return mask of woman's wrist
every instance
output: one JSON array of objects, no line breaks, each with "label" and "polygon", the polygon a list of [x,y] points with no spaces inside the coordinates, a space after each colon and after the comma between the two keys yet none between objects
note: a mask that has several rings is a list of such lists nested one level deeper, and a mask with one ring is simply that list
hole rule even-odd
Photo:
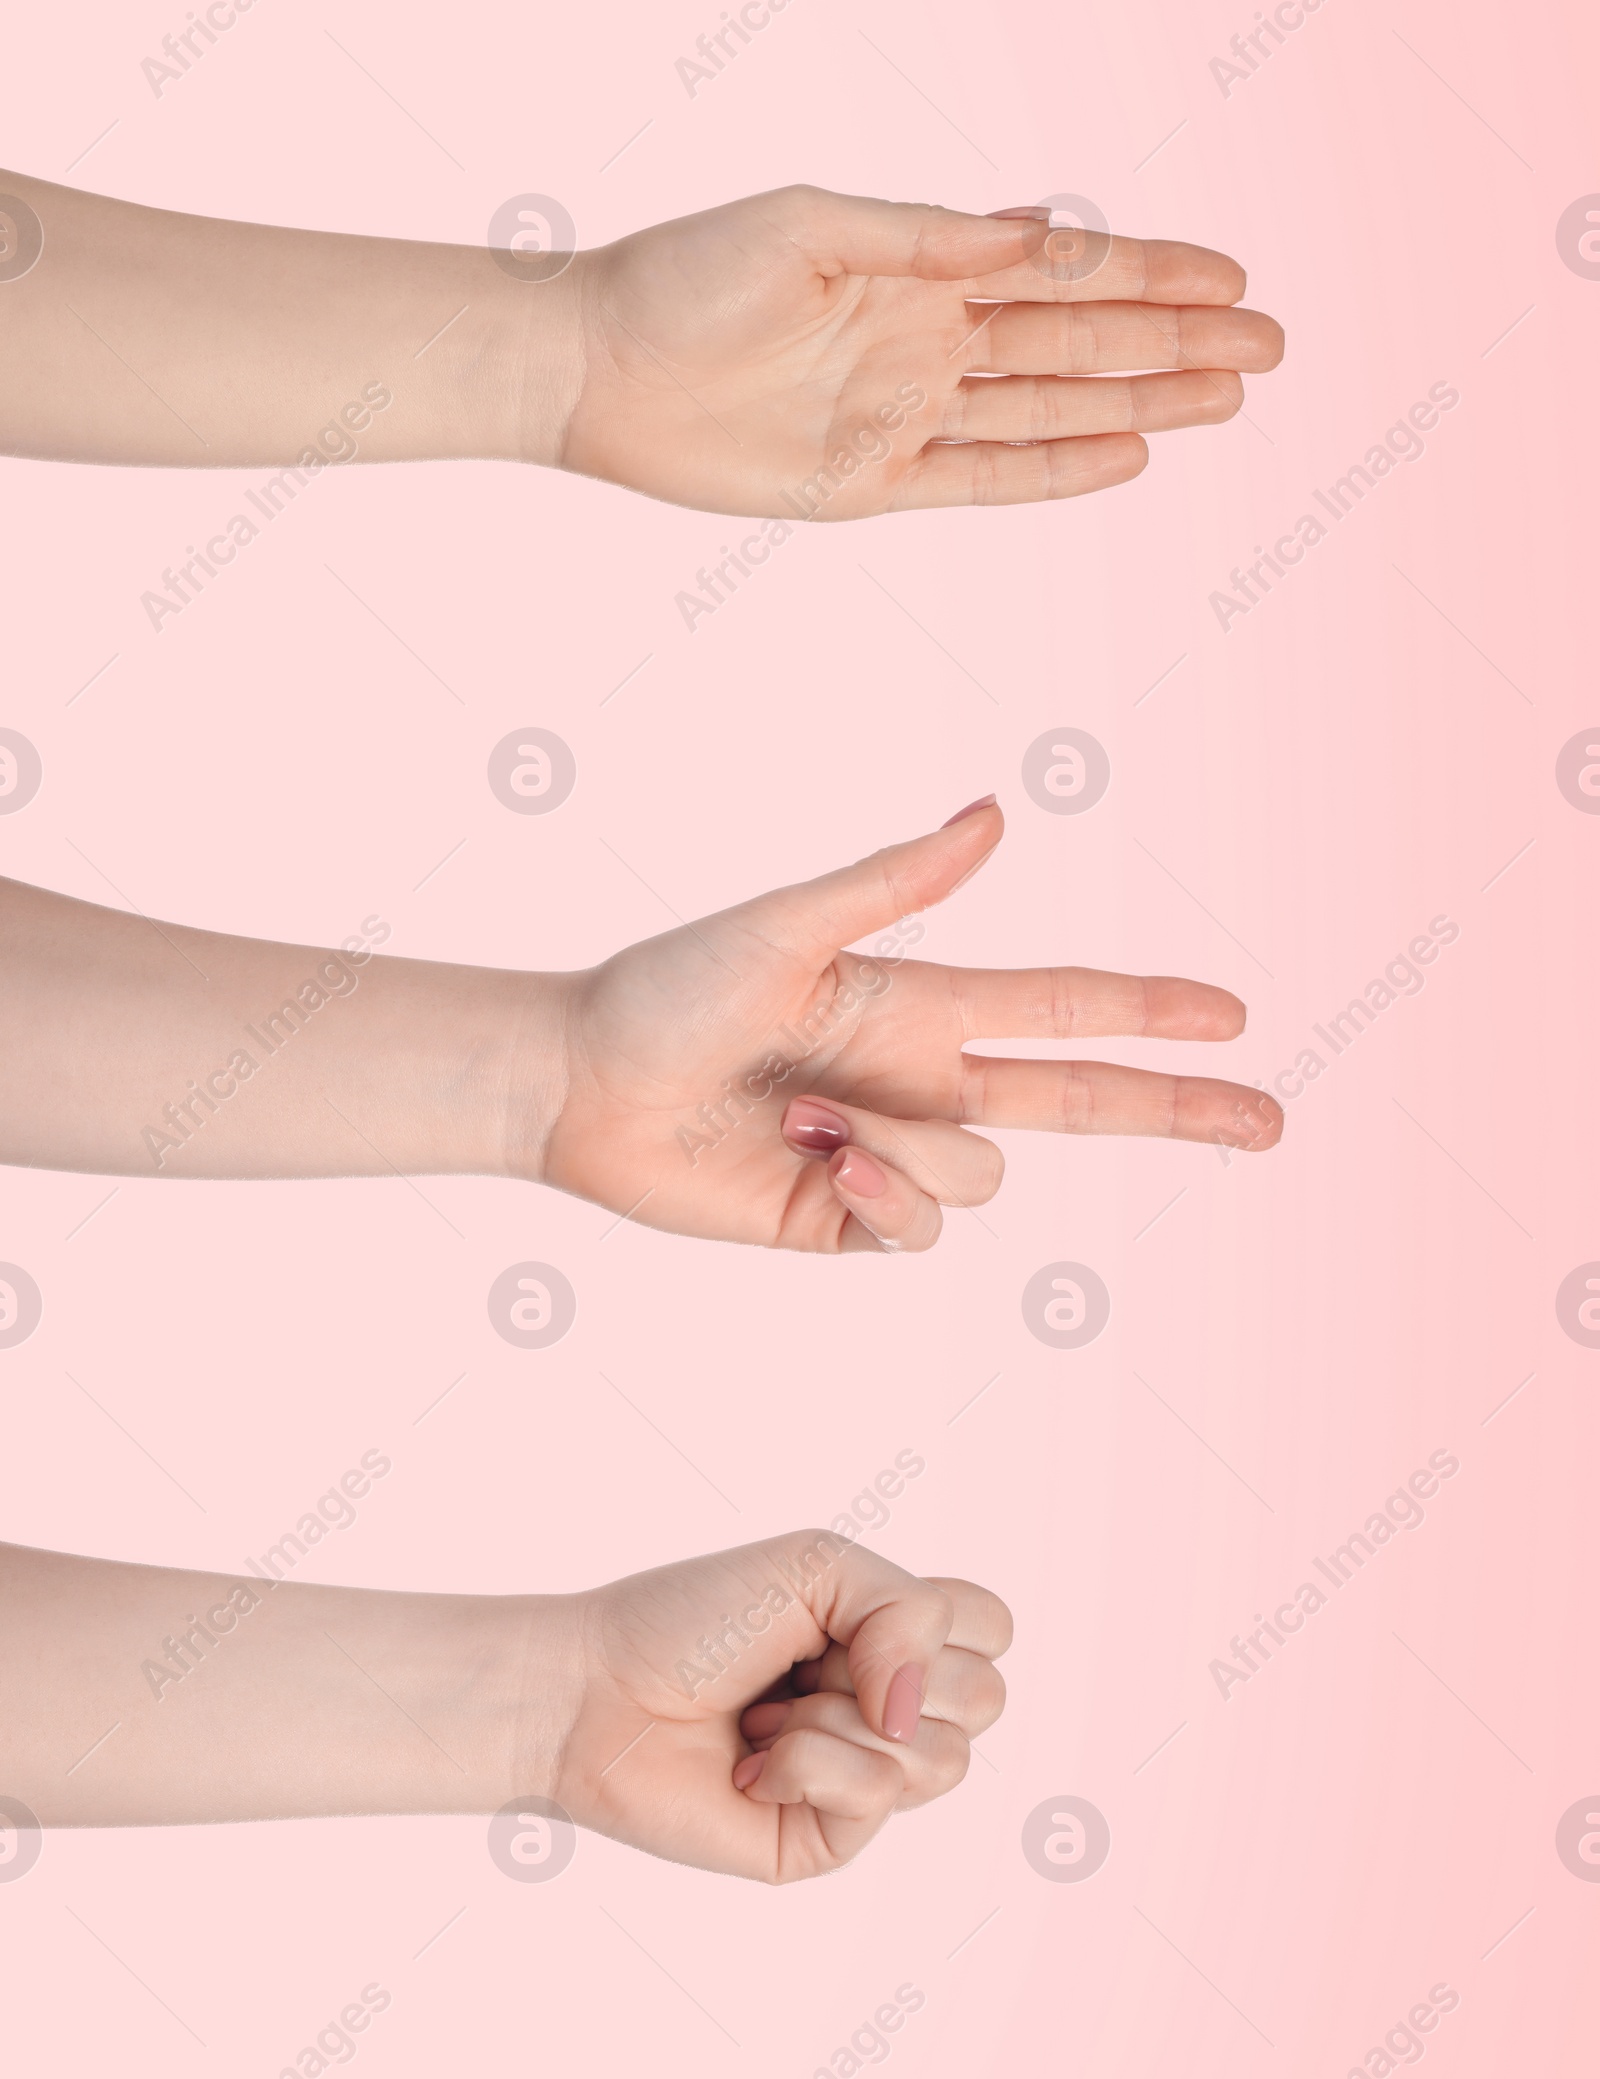
[{"label": "woman's wrist", "polygon": [[[516,1797],[552,1794],[583,1695],[580,1605],[576,1597],[413,1594],[303,1583],[260,1571],[222,1576],[140,1566],[0,1545],[0,1654],[31,1673],[12,1710],[0,1715],[0,1779],[47,1825],[174,1824],[335,1815],[492,1812]],[[87,1763],[92,1730],[111,1722],[118,1735]]]},{"label": "woman's wrist", "polygon": [[456,1132],[470,1155],[451,1166],[536,1183],[543,1181],[549,1139],[567,1098],[570,1007],[575,977],[557,973],[486,973],[484,998],[467,1014],[473,1022],[459,1045],[456,1090],[446,1107],[457,1112]]},{"label": "woman's wrist", "polygon": [[565,1101],[567,1086],[567,1009],[573,977],[380,957],[361,970],[367,1022],[349,1036],[348,1073],[377,1061],[379,1101],[369,1114],[382,1125],[371,1133],[393,1169],[403,1174],[479,1174],[541,1182],[548,1138]]},{"label": "woman's wrist", "polygon": [[570,1744],[581,1714],[586,1686],[586,1647],[583,1600],[577,1594],[487,1598],[486,1619],[494,1650],[480,1665],[480,1692],[497,1730],[504,1765],[499,1792],[485,1807],[493,1811],[514,1798],[527,1796],[558,1797]]},{"label": "woman's wrist", "polygon": [[585,366],[582,255],[551,279],[517,279],[499,264],[504,255],[489,254],[495,280],[486,286],[486,324],[465,335],[455,350],[455,378],[467,423],[475,427],[474,448],[485,459],[513,460],[549,467],[560,467],[569,423],[583,386]]},{"label": "woman's wrist", "polygon": [[[518,1797],[553,1797],[582,1700],[583,1678],[579,1605],[575,1597],[536,1595],[455,1598],[445,1633],[423,1623],[415,1642],[417,1719],[439,1729],[441,1744],[457,1753],[460,1765],[458,1809],[492,1812]],[[400,1809],[428,1809],[422,1801]]]}]

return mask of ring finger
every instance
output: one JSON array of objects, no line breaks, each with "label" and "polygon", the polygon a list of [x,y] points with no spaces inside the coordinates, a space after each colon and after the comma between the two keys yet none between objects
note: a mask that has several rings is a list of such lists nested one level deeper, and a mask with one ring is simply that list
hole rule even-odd
[{"label": "ring finger", "polygon": [[741,1720],[741,1731],[754,1752],[765,1752],[796,1733],[823,1733],[897,1761],[904,1774],[904,1787],[897,1800],[898,1809],[908,1809],[948,1793],[962,1781],[970,1764],[970,1744],[965,1734],[947,1721],[924,1716],[912,1741],[892,1745],[870,1731],[853,1697],[831,1691],[789,1701],[752,1705]]},{"label": "ring finger", "polygon": [[1072,379],[1049,376],[982,377],[965,379],[954,394],[940,437],[947,440],[1036,441],[1123,432],[1149,433],[1227,421],[1241,408],[1243,381],[1232,371],[1191,370],[1117,378]]},{"label": "ring finger", "polygon": [[791,1100],[780,1122],[785,1140],[797,1153],[830,1156],[841,1150],[862,1151],[884,1168],[900,1173],[916,1190],[943,1204],[965,1207],[986,1203],[996,1194],[1003,1175],[1004,1159],[995,1145],[942,1119],[927,1120],[891,1117],[830,1098],[808,1095]]},{"label": "ring finger", "polygon": [[[1004,1161],[993,1144],[942,1121],[895,1120],[835,1101],[806,1096],[792,1100],[781,1121],[785,1141],[797,1154],[827,1157],[821,1176],[834,1203],[850,1217],[838,1232],[836,1245],[841,1251],[870,1250],[920,1252],[933,1246],[942,1231],[941,1202],[962,1205],[986,1202],[998,1187]],[[814,1202],[818,1170],[803,1176],[803,1193]]]}]

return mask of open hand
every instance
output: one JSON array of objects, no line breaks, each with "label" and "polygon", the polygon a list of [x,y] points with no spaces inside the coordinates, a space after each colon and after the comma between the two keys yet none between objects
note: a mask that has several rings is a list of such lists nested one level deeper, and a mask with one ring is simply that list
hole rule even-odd
[{"label": "open hand", "polygon": [[654,227],[576,257],[560,293],[578,295],[584,369],[557,457],[562,465],[685,505],[734,514],[843,519],[926,506],[1028,502],[1101,489],[1136,476],[1149,458],[1144,434],[1230,419],[1242,402],[1241,372],[1270,371],[1282,357],[1283,331],[1272,318],[1236,307],[1246,276],[1230,257],[1196,246],[1054,228],[1037,208],[985,217],[793,186]]}]

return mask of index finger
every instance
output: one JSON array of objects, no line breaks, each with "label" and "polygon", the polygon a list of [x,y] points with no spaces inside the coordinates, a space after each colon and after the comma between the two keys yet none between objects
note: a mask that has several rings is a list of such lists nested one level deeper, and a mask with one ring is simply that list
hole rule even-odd
[{"label": "index finger", "polygon": [[1217,1041],[1235,1038],[1245,1029],[1246,1007],[1226,989],[1184,978],[1129,975],[1072,966],[1013,970],[949,969],[948,982],[960,1018],[962,1039],[1079,1038],[1121,1036]]},{"label": "index finger", "polygon": [[1052,235],[1035,255],[975,280],[975,295],[983,300],[1065,302],[1117,299],[1139,302],[1233,305],[1244,295],[1248,277],[1238,262],[1222,252],[1178,241],[1137,239],[1108,233],[1081,232]]},{"label": "index finger", "polygon": [[949,1637],[954,1615],[954,1600],[929,1582],[912,1575],[877,1554],[825,1532],[810,1532],[807,1551],[837,1548],[801,1592],[813,1618],[828,1637],[846,1648],[852,1683],[869,1726],[889,1741],[904,1742],[914,1737],[929,1670]]},{"label": "index finger", "polygon": [[1014,1629],[1011,1612],[999,1596],[977,1584],[959,1578],[925,1577],[929,1585],[943,1592],[951,1602],[952,1616],[947,1645],[977,1654],[992,1661],[1003,1655],[1012,1644]]}]

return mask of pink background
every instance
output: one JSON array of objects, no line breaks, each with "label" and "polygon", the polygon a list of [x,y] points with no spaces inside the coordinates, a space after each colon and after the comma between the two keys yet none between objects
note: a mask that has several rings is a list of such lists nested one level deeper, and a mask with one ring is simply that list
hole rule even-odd
[{"label": "pink background", "polygon": [[[138,600],[180,550],[223,524],[257,476],[3,465],[9,650],[0,714],[44,755],[40,798],[0,826],[0,871],[98,900],[241,932],[333,943],[379,912],[407,955],[577,966],[664,925],[923,829],[993,785],[1012,819],[1004,850],[928,928],[931,958],[1087,963],[1209,977],[1249,1000],[1249,1032],[1227,1048],[1107,1047],[1109,1057],[1271,1077],[1436,914],[1461,927],[1426,979],[1293,1105],[1280,1153],[1227,1165],[1209,1148],[1008,1138],[1005,1190],[923,1259],[813,1261],[678,1242],[570,1200],[486,1180],[120,1187],[87,1176],[5,1175],[0,1243],[45,1289],[42,1329],[0,1362],[11,1539],[177,1566],[238,1567],[374,1446],[395,1468],[318,1556],[321,1578],[413,1589],[560,1589],[834,1515],[904,1448],[928,1460],[875,1542],[905,1565],[989,1582],[1016,1610],[1010,1706],[955,1796],[902,1821],[836,1880],[768,1894],[585,1838],[557,1884],[516,1886],[492,1865],[476,1818],[58,1835],[0,1902],[15,2067],[272,2075],[374,1978],[394,2004],[358,2042],[363,2072],[569,2070],[810,2074],[907,1980],[927,1996],[892,2044],[904,2072],[1344,2073],[1441,1980],[1462,2002],[1425,2041],[1434,2071],[1576,2070],[1600,1898],[1556,1859],[1557,1817],[1600,1786],[1589,1520],[1599,1358],[1559,1332],[1554,1288],[1600,1248],[1594,1205],[1592,860],[1600,831],[1556,791],[1555,752],[1600,709],[1578,603],[1592,594],[1599,287],[1560,264],[1555,221],[1600,180],[1591,113],[1600,31],[1581,11],[1332,0],[1225,99],[1207,68],[1253,8],[797,1],[691,101],[673,68],[721,9],[259,5],[157,101],[138,70],[185,10],[97,1],[10,24],[4,106],[14,164],[150,204],[282,223],[473,241],[508,194],[558,195],[588,242],[787,179],[985,209],[1083,191],[1119,226],[1235,252],[1291,344],[1227,429],[1164,438],[1138,484],[1082,503],[808,530],[690,637],[672,604],[729,525],[583,482],[491,465],[335,472],[157,638]],[[1207,596],[1441,380],[1462,402],[1267,602],[1221,634]],[[1461,1472],[1271,1666],[1222,1701],[1207,1666],[1439,1449]],[[561,1265],[580,1293],[576,1329],[547,1353],[509,1349],[484,1315],[489,1281],[527,1256]],[[1060,1257],[1092,1263],[1114,1294],[1110,1328],[1082,1352],[1045,1349],[1020,1317],[1024,1281]],[[511,816],[485,787],[488,748],[533,723],[573,745],[579,787],[555,816]],[[1047,816],[1019,786],[1024,748],[1069,723],[1107,745],[1112,789],[1088,816]],[[1086,1884],[1044,1882],[1019,1849],[1025,1816],[1068,1793],[1108,1815],[1112,1857]],[[192,1504],[65,1377],[70,1369],[196,1499]],[[702,1479],[610,1390],[604,1370],[705,1474]]]}]

